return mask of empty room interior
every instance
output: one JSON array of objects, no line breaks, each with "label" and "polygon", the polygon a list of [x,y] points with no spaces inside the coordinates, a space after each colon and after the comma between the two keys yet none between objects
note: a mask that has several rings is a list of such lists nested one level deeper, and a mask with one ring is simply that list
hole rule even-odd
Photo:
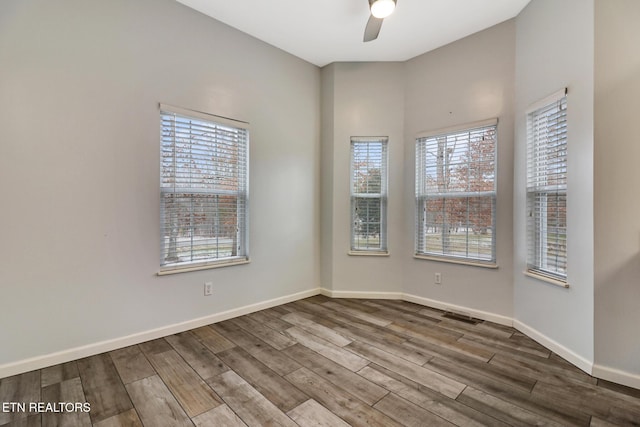
[{"label": "empty room interior", "polygon": [[294,1],[150,0],[2,0],[0,18],[0,426],[433,425],[640,425],[640,143],[635,125],[640,115],[640,0],[385,0],[396,8],[387,18],[373,17],[373,0]]}]

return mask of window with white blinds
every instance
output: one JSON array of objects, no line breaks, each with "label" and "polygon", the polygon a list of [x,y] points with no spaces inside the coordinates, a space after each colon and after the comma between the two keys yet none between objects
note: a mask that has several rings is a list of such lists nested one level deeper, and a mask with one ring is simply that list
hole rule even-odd
[{"label": "window with white blinds", "polygon": [[206,114],[165,105],[161,105],[161,180],[160,184],[161,200],[161,270],[185,269],[248,259],[247,242],[248,200],[248,151],[249,133],[248,124]]},{"label": "window with white blinds", "polygon": [[497,120],[493,119],[417,135],[416,148],[416,256],[436,257],[458,261],[494,264],[496,260],[496,176]]},{"label": "window with white blinds", "polygon": [[351,251],[374,252],[387,252],[387,229],[386,225],[387,207],[387,165],[388,161],[387,148],[388,139],[381,137],[351,137],[351,144],[351,245]]},{"label": "window with white blinds", "polygon": [[527,265],[528,271],[544,275],[562,281],[566,281],[567,255],[567,102],[566,91],[563,90],[532,107],[527,114],[527,203],[528,218],[527,223],[528,244]]}]

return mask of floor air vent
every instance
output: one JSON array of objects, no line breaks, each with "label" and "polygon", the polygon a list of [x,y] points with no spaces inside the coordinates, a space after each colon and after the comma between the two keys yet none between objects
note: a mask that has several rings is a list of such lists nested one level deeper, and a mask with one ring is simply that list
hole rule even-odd
[{"label": "floor air vent", "polygon": [[460,321],[471,324],[477,324],[481,322],[483,321],[480,319],[474,318],[467,314],[463,313],[459,313],[451,311],[447,311],[441,316],[443,317],[451,319]]}]

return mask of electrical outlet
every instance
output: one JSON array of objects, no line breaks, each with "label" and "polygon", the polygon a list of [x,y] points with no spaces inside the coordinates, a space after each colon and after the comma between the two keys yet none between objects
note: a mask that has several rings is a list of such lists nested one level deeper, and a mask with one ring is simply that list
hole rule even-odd
[{"label": "electrical outlet", "polygon": [[211,282],[205,282],[204,285],[204,295],[207,296],[211,296],[213,292],[213,283]]},{"label": "electrical outlet", "polygon": [[435,273],[434,279],[434,283],[439,285],[440,284],[442,283],[442,277],[441,273]]}]

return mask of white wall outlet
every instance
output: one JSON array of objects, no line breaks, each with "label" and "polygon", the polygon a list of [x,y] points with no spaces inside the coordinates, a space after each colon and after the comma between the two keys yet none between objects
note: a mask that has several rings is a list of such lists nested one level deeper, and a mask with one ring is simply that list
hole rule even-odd
[{"label": "white wall outlet", "polygon": [[213,292],[213,283],[211,282],[205,282],[204,285],[204,295],[207,296],[211,296]]},{"label": "white wall outlet", "polygon": [[437,272],[439,273],[435,273],[434,279],[434,283],[439,285],[440,284],[442,283],[442,277],[441,273]]}]

